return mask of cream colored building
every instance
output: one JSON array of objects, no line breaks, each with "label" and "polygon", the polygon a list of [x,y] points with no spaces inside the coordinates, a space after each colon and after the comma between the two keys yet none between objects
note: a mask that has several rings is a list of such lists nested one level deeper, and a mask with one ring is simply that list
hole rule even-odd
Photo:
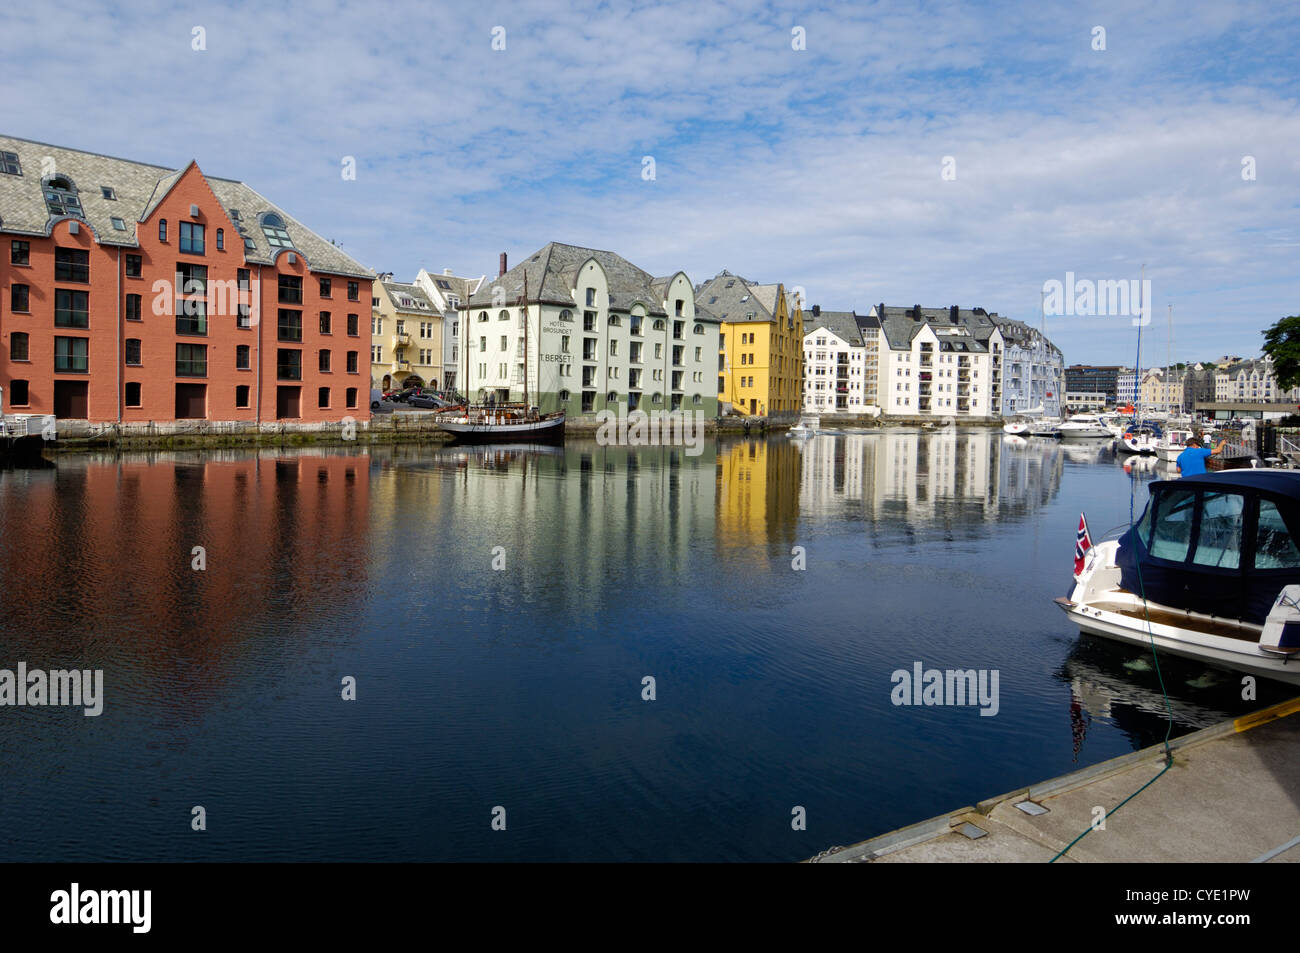
[{"label": "cream colored building", "polygon": [[418,285],[389,281],[375,281],[372,302],[371,350],[371,387],[387,391],[413,386],[439,388],[443,386],[442,328],[443,318],[423,290]]}]

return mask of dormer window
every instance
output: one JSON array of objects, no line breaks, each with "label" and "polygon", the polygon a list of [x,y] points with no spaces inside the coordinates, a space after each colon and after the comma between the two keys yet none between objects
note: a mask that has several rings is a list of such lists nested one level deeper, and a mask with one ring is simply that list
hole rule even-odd
[{"label": "dormer window", "polygon": [[256,251],[256,245],[254,239],[249,236],[245,236],[244,241],[246,251]]},{"label": "dormer window", "polygon": [[49,212],[55,216],[66,216],[85,217],[83,212],[76,188],[68,178],[61,176],[53,176],[46,181],[44,187],[44,194]]},{"label": "dormer window", "polygon": [[294,248],[293,243],[287,233],[283,219],[275,213],[265,213],[261,218],[261,224],[262,230],[272,248]]}]

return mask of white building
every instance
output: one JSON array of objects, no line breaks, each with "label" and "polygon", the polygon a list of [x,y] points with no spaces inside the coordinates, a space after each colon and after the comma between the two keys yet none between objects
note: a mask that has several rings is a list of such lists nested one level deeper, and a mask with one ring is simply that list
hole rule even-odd
[{"label": "white building", "polygon": [[869,316],[879,321],[881,332],[880,361],[877,400],[885,415],[984,418],[1001,416],[1004,339],[995,317],[982,309],[962,310],[955,306],[945,309],[887,307],[882,303],[873,307]]},{"label": "white building", "polygon": [[1022,322],[1000,317],[994,314],[992,318],[1002,332],[1005,346],[1005,360],[1002,379],[1003,389],[1002,415],[1009,416],[1029,412],[1055,418],[1061,417],[1062,397],[1064,386],[1064,360],[1062,352],[1040,331]]},{"label": "white building", "polygon": [[421,268],[413,283],[423,291],[441,318],[440,351],[444,389],[457,390],[460,364],[460,326],[459,309],[462,302],[467,301],[481,286],[486,277],[482,275],[477,278],[461,277],[454,275],[451,269],[445,269],[441,275],[434,275]]},{"label": "white building", "polygon": [[876,411],[879,326],[869,321],[863,326],[863,318],[854,312],[826,311],[814,305],[810,312],[805,312],[803,410],[810,414],[862,414]]},{"label": "white building", "polygon": [[530,402],[544,413],[562,410],[574,417],[607,409],[618,412],[690,410],[717,416],[717,372],[720,336],[719,319],[696,306],[693,285],[684,272],[657,278],[611,252],[551,242],[495,279],[486,280],[459,309],[466,344],[460,354],[460,390],[472,399],[522,400],[526,384]]}]

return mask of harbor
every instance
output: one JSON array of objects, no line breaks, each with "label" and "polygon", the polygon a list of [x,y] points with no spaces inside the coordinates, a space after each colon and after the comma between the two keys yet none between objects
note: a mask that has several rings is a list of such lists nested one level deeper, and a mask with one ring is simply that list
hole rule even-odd
[{"label": "harbor", "polygon": [[1300,829],[1300,806],[1293,795],[1300,787],[1300,716],[1300,697],[1151,747],[994,797],[847,847],[831,847],[811,860],[825,863],[1300,863],[1300,837],[1284,836]]}]

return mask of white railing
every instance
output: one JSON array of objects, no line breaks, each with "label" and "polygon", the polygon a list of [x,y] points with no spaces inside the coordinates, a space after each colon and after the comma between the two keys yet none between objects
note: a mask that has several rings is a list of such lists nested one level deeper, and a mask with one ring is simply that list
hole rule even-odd
[{"label": "white railing", "polygon": [[1278,455],[1294,464],[1300,463],[1300,440],[1291,435],[1285,434],[1278,434]]},{"label": "white railing", "polygon": [[29,435],[28,424],[28,418],[24,417],[0,417],[0,436],[11,437],[25,437]]}]

